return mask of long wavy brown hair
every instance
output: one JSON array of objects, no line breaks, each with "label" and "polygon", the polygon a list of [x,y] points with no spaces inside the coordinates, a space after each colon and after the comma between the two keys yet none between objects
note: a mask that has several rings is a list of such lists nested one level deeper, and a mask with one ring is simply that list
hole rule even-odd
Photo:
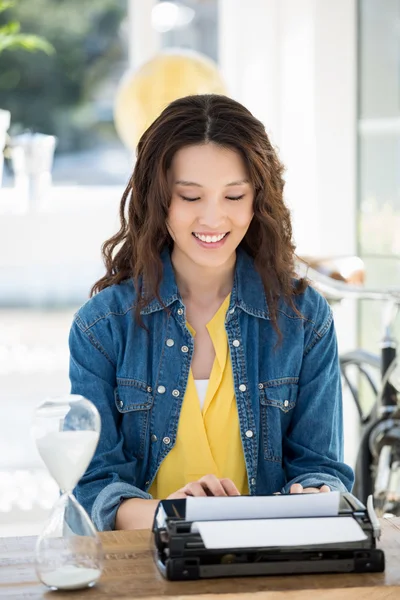
[{"label": "long wavy brown hair", "polygon": [[305,290],[308,284],[306,280],[300,279],[294,286],[294,249],[290,213],[283,200],[283,168],[261,122],[254,117],[244,106],[230,98],[222,95],[194,95],[179,99],[169,104],[141,137],[137,150],[137,158],[133,173],[125,190],[120,205],[120,230],[103,244],[102,253],[107,273],[92,287],[91,295],[129,278],[133,279],[138,296],[135,315],[140,325],[144,325],[139,313],[155,297],[160,301],[159,288],[163,275],[160,255],[165,247],[172,248],[173,243],[166,226],[171,194],[167,179],[167,173],[176,152],[184,146],[212,143],[239,152],[246,166],[254,191],[254,215],[248,231],[240,244],[254,260],[255,267],[261,276],[272,321],[277,332],[277,307],[280,296],[286,300],[298,314],[293,297]]}]

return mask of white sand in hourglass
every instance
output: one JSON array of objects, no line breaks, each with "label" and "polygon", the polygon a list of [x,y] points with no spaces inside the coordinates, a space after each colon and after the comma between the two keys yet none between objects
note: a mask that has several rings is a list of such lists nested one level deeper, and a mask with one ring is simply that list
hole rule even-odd
[{"label": "white sand in hourglass", "polygon": [[71,491],[82,476],[86,470],[95,451],[99,437],[99,433],[95,431],[68,431],[63,431],[51,432],[37,440],[37,448],[51,475],[55,479],[62,491]]},{"label": "white sand in hourglass", "polygon": [[82,588],[83,585],[88,585],[92,582],[97,581],[101,574],[101,571],[97,569],[85,568],[81,568],[70,565],[59,568],[42,576],[42,582],[51,588],[54,588],[66,590],[76,590]]}]

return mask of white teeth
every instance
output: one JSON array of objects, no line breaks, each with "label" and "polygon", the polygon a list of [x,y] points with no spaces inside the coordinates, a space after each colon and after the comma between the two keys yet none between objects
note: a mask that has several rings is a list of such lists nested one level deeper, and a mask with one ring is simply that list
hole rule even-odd
[{"label": "white teeth", "polygon": [[225,233],[217,236],[205,236],[200,234],[194,233],[195,237],[196,237],[202,241],[208,243],[214,243],[220,241],[224,238],[226,234]]}]

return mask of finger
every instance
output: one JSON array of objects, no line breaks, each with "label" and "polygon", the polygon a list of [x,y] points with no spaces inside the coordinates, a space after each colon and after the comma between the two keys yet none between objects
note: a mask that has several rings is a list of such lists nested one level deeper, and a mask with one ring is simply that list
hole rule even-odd
[{"label": "finger", "polygon": [[216,496],[226,496],[227,494],[223,486],[218,478],[214,474],[210,474],[200,478],[199,482],[204,488],[207,495]]},{"label": "finger", "polygon": [[321,489],[313,487],[303,488],[303,493],[308,494],[319,493]]},{"label": "finger", "polygon": [[197,481],[188,484],[183,488],[183,492],[189,495],[196,497],[205,497],[207,496],[206,492],[201,484]]},{"label": "finger", "polygon": [[290,493],[293,494],[299,493],[303,493],[303,487],[301,484],[297,483],[293,484],[292,484],[290,488]]},{"label": "finger", "polygon": [[167,499],[183,499],[188,497],[189,495],[184,492],[183,489],[181,490],[179,490],[168,496]]},{"label": "finger", "polygon": [[227,478],[224,478],[220,480],[220,482],[228,496],[239,496],[241,495],[239,491],[233,481]]},{"label": "finger", "polygon": [[330,487],[327,485],[323,485],[320,489],[319,491],[324,493],[329,492],[331,491]]}]

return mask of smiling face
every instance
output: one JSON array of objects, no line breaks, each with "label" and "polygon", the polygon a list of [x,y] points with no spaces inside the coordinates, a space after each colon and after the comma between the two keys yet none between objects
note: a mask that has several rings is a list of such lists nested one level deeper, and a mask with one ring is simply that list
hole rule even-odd
[{"label": "smiling face", "polygon": [[169,209],[167,224],[169,232],[174,242],[173,252],[175,259],[182,255],[197,265],[204,267],[219,267],[228,263],[235,258],[236,249],[246,233],[253,217],[253,206],[254,192],[244,163],[239,153],[212,143],[201,145],[187,146],[175,153],[168,175],[168,180],[171,192],[171,203]]}]

